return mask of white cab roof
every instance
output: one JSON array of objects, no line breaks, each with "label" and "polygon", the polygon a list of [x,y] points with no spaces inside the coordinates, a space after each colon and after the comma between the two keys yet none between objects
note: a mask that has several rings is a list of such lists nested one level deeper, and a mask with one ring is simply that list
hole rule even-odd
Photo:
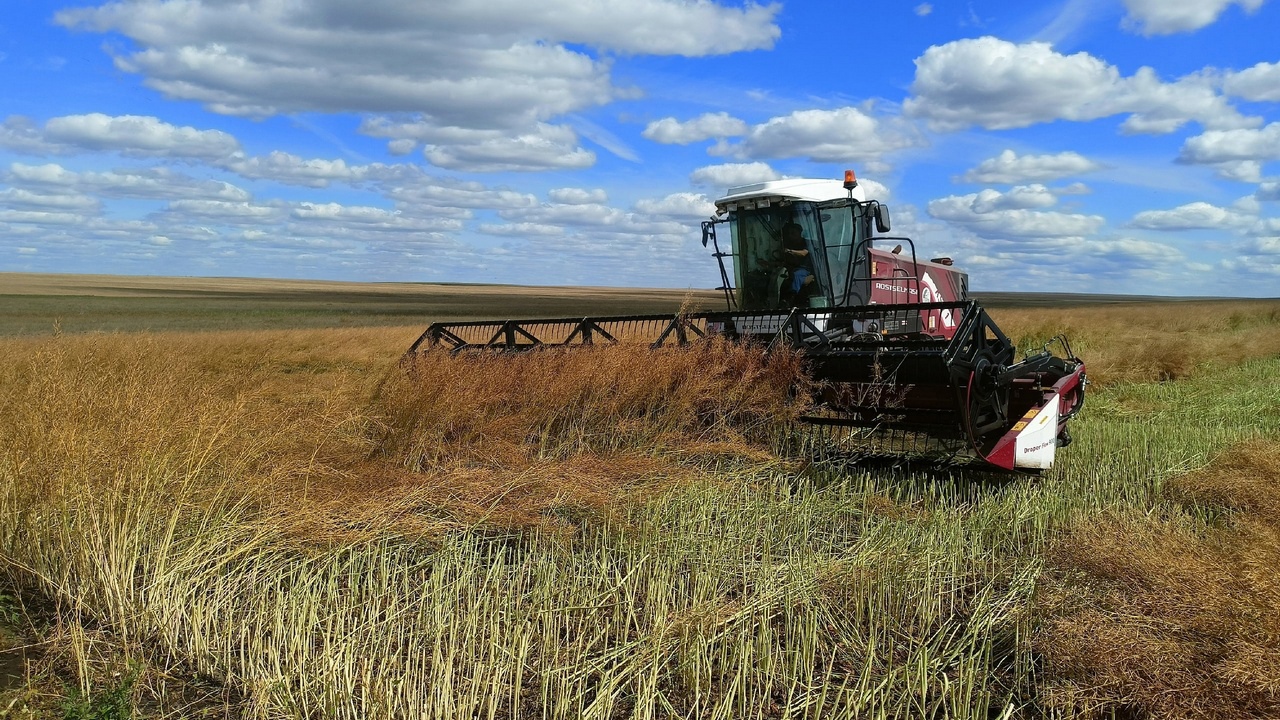
[{"label": "white cab roof", "polygon": [[[735,210],[741,208],[765,206],[779,201],[803,201],[820,202],[845,198],[850,194],[844,187],[842,181],[830,179],[788,179],[757,183],[729,188],[725,196],[715,201],[719,211]],[[861,202],[866,200],[864,191],[860,185],[853,189],[853,198]]]}]

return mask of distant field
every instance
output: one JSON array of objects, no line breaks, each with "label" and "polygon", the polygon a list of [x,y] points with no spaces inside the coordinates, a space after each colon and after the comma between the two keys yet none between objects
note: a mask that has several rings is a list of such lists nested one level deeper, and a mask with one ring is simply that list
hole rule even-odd
[{"label": "distant field", "polygon": [[[56,328],[62,332],[161,330],[205,330],[420,326],[442,319],[525,318],[674,312],[687,301],[701,309],[722,309],[724,296],[712,290],[677,290],[408,283],[365,283],[229,278],[192,278],[0,273],[0,335],[49,334]],[[992,308],[1061,307],[1182,300],[1142,296],[996,292],[976,294],[985,305]]]},{"label": "distant field", "polygon": [[47,334],[57,325],[61,332],[157,330],[206,330],[416,326],[442,319],[481,319],[501,316],[546,317],[675,312],[687,298],[703,308],[719,307],[723,297],[712,291],[699,291],[393,283],[362,283],[224,278],[180,278],[14,274],[0,274],[0,334]]}]

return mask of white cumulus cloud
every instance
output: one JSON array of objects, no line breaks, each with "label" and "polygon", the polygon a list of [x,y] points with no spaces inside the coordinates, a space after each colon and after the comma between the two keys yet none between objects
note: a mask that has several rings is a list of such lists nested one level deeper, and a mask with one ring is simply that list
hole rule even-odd
[{"label": "white cumulus cloud", "polygon": [[1261,62],[1243,71],[1227,73],[1223,80],[1224,91],[1230,95],[1258,102],[1280,102],[1280,63]]},{"label": "white cumulus cloud", "polygon": [[[581,169],[594,163],[596,155],[576,145],[579,133],[623,157],[638,158],[579,114],[576,133],[568,126],[546,123],[623,98],[637,97],[637,88],[615,86],[611,76],[614,54],[703,56],[771,48],[781,32],[775,21],[781,5],[700,0],[551,0],[537,4],[516,0],[465,0],[411,3],[381,0],[353,4],[339,0],[243,0],[150,0],[135,2],[99,2],[57,12],[54,21],[70,29],[123,36],[129,44],[109,44],[117,70],[140,75],[144,83],[171,99],[194,101],[217,113],[254,117],[304,112],[407,116],[420,126],[419,136],[387,134],[389,151],[403,156],[424,143],[424,158],[443,168],[472,172]],[[16,126],[0,133],[0,144],[31,145],[30,131]],[[300,168],[305,185],[323,182],[324,168]]]},{"label": "white cumulus cloud", "polygon": [[1013,188],[1008,194],[992,190],[960,196],[951,196],[931,201],[927,205],[928,214],[934,218],[959,225],[982,237],[1009,238],[1075,238],[1095,234],[1105,223],[1105,218],[1098,216],[1040,210],[1054,204],[1056,197],[1042,185]]},{"label": "white cumulus cloud", "polygon": [[1274,237],[1270,238],[1258,238],[1252,242],[1249,249],[1254,253],[1264,255],[1280,256],[1280,237]]},{"label": "white cumulus cloud", "polygon": [[255,203],[250,201],[240,202],[217,200],[188,199],[170,201],[167,206],[167,212],[181,216],[198,218],[207,221],[230,224],[258,224],[275,222],[283,218],[285,214],[284,208],[277,204],[267,205]]},{"label": "white cumulus cloud", "polygon": [[1212,130],[1190,138],[1184,142],[1179,157],[1180,162],[1195,164],[1214,164],[1245,161],[1280,160],[1280,122],[1273,122],[1260,129]]},{"label": "white cumulus cloud", "polygon": [[0,146],[24,154],[43,155],[58,152],[59,148],[43,139],[41,130],[32,119],[22,116],[13,115],[6,118],[0,125]]},{"label": "white cumulus cloud", "polygon": [[90,196],[73,192],[34,192],[25,189],[12,187],[0,190],[0,205],[15,209],[27,209],[43,211],[94,212],[101,206],[100,201]]},{"label": "white cumulus cloud", "polygon": [[417,173],[416,169],[404,165],[396,166],[377,163],[366,165],[348,165],[343,159],[305,159],[279,150],[263,156],[246,157],[241,154],[218,164],[248,179],[266,179],[286,184],[323,188],[334,182],[355,184],[370,180],[388,180]]},{"label": "white cumulus cloud", "polygon": [[67,154],[79,152],[114,152],[133,157],[183,158],[213,160],[227,157],[239,151],[239,142],[230,134],[217,130],[203,130],[172,125],[152,116],[111,116],[100,113],[52,117],[40,128],[27,118],[10,116],[0,128],[0,145],[20,152],[36,154]]},{"label": "white cumulus cloud", "polygon": [[424,157],[433,164],[446,169],[474,172],[535,171],[550,169],[580,169],[592,166],[596,159],[595,153],[577,146],[577,135],[566,126],[544,126],[547,131],[492,139],[469,145],[430,146],[424,150]]},{"label": "white cumulus cloud", "polygon": [[552,189],[548,193],[548,198],[554,202],[566,204],[600,204],[607,201],[607,192],[601,188],[589,189],[570,187]]},{"label": "white cumulus cloud", "polygon": [[765,162],[731,163],[705,166],[695,169],[690,175],[690,182],[695,185],[725,188],[779,179],[784,177],[766,163]]},{"label": "white cumulus cloud", "polygon": [[196,179],[164,167],[146,168],[98,172],[94,171],[80,172],[72,171],[54,163],[39,165],[12,163],[8,171],[0,175],[0,179],[14,186],[35,189],[44,193],[53,188],[60,192],[75,192],[109,198],[164,199],[179,199],[183,198],[240,201],[250,200],[250,194],[243,189],[222,181]]},{"label": "white cumulus cloud", "polygon": [[324,223],[367,231],[386,232],[424,232],[457,230],[462,226],[458,219],[433,217],[417,217],[399,211],[367,206],[346,205],[334,202],[326,203],[301,202],[291,210],[291,217],[297,220]]},{"label": "white cumulus cloud", "polygon": [[1117,68],[1085,52],[1063,55],[1044,42],[1015,43],[989,36],[929,47],[916,61],[916,75],[911,88],[913,95],[903,103],[906,114],[927,120],[934,129],[948,131],[976,125],[991,129],[1017,128],[1058,120],[1088,121],[1115,115],[1128,115],[1121,129],[1126,133],[1169,134],[1190,120],[1210,129],[1227,129],[1257,126],[1260,120],[1243,116],[1215,89],[1215,80],[1207,75],[1190,75],[1172,82],[1163,82],[1150,67],[1139,68],[1135,74],[1124,78]]},{"label": "white cumulus cloud", "polygon": [[858,184],[863,190],[867,199],[872,199],[884,202],[889,200],[892,195],[891,189],[886,185],[876,180],[865,178],[858,178]]},{"label": "white cumulus cloud", "polygon": [[655,142],[666,144],[678,144],[683,145],[710,139],[745,135],[749,129],[747,123],[724,112],[718,113],[707,113],[688,121],[682,122],[672,117],[668,117],[649,123],[643,131],[642,136]]},{"label": "white cumulus cloud", "polygon": [[579,169],[592,166],[596,159],[595,154],[580,147],[577,134],[570,126],[538,122],[516,132],[440,125],[427,120],[399,122],[382,117],[363,120],[360,130],[363,134],[390,139],[392,145],[404,142],[425,144],[423,155],[429,161],[442,168],[471,172],[532,171],[552,169]]},{"label": "white cumulus cloud", "polygon": [[726,6],[709,0],[603,0],[587,3],[564,0],[530,3],[519,0],[465,0],[415,3],[375,0],[355,4],[338,0],[248,0],[232,3],[215,0],[153,0],[146,2],[114,2],[57,12],[60,25],[86,31],[120,34],[132,41],[131,49],[114,51],[117,68],[144,76],[146,83],[169,97],[200,102],[216,112],[256,116],[299,111],[420,112],[446,124],[481,127],[545,118],[608,101],[618,93],[609,80],[609,63],[569,45],[630,54],[709,55],[771,47],[781,32],[774,21],[779,5]]},{"label": "white cumulus cloud", "polygon": [[1254,160],[1226,161],[1216,165],[1216,174],[1223,179],[1248,183],[1259,183],[1262,179],[1262,162]]},{"label": "white cumulus cloud", "polygon": [[1260,8],[1265,0],[1123,0],[1127,13],[1123,25],[1144,35],[1165,35],[1198,30],[1215,22],[1226,9],[1236,4],[1248,12],[1252,12]]},{"label": "white cumulus cloud", "polygon": [[877,118],[854,106],[830,110],[817,109],[796,111],[788,115],[775,117],[752,127],[738,143],[723,142],[711,149],[712,154],[747,159],[801,157],[821,163],[858,162],[877,163],[886,155],[895,151],[925,145],[925,140],[910,124],[898,118]]},{"label": "white cumulus cloud", "polygon": [[1019,155],[1011,149],[1005,149],[998,156],[985,160],[956,179],[962,182],[998,184],[1010,184],[1033,181],[1048,181],[1090,172],[1101,169],[1102,165],[1074,152],[1038,155]]},{"label": "white cumulus cloud", "polygon": [[79,213],[71,212],[59,212],[36,210],[8,210],[0,209],[0,223],[6,223],[25,224],[37,226],[54,225],[81,225],[85,220],[85,216]]},{"label": "white cumulus cloud", "polygon": [[557,225],[523,222],[516,223],[483,223],[477,226],[477,231],[485,234],[509,237],[522,237],[539,236],[546,237],[563,236],[565,232],[564,227]]},{"label": "white cumulus cloud", "polygon": [[705,219],[715,213],[714,203],[702,194],[684,192],[672,194],[660,199],[643,199],[638,201],[635,206],[636,211],[646,214],[688,221],[696,221]]},{"label": "white cumulus cloud", "polygon": [[1129,262],[1138,261],[1142,264],[1153,265],[1163,264],[1184,258],[1183,252],[1172,246],[1148,240],[1125,237],[1115,239],[1091,242],[1086,249],[1090,255],[1101,257],[1117,257]]},{"label": "white cumulus cloud", "polygon": [[971,207],[975,213],[982,214],[1011,209],[1039,209],[1051,207],[1057,203],[1057,196],[1044,185],[1036,184],[1025,186],[1017,186],[1005,193],[992,190],[984,190],[978,193],[971,203]]},{"label": "white cumulus cloud", "polygon": [[1202,229],[1241,230],[1253,224],[1257,218],[1233,209],[1219,207],[1205,202],[1194,202],[1169,210],[1155,210],[1139,212],[1129,223],[1132,227],[1154,230],[1175,231]]},{"label": "white cumulus cloud", "polygon": [[406,208],[414,208],[424,212],[435,212],[466,211],[484,209],[494,209],[498,210],[537,207],[538,201],[534,195],[506,188],[493,188],[479,182],[424,175],[413,181],[400,183],[388,188],[386,192],[387,196]]}]

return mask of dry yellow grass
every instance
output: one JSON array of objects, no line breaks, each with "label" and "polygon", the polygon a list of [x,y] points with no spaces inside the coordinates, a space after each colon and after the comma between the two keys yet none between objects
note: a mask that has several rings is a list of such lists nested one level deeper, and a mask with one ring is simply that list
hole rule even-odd
[{"label": "dry yellow grass", "polygon": [[532,456],[562,458],[585,452],[658,449],[676,450],[689,444],[765,442],[794,416],[796,403],[792,399],[804,372],[798,356],[716,341],[685,348],[669,348],[652,351],[624,346],[535,352],[518,355],[425,353],[407,361],[403,372],[392,372],[379,390],[376,403],[388,420],[381,450],[417,470],[455,459],[504,463],[525,461]]},{"label": "dry yellow grass", "polygon": [[1190,303],[1157,303],[1050,309],[997,309],[990,313],[1004,332],[1019,345],[1020,351],[1033,350],[1056,334],[1065,334],[1076,353],[1086,361],[1091,382],[1106,385],[1122,382],[1159,382],[1180,379],[1201,368],[1224,367],[1254,358],[1280,355],[1280,301],[1209,301]]},{"label": "dry yellow grass", "polygon": [[[1057,581],[1049,584],[1050,604],[1061,612],[1049,621],[1038,644],[1046,662],[1050,705],[1099,717],[1117,713],[1140,717],[1179,718],[1273,717],[1280,712],[1280,493],[1280,451],[1269,441],[1234,447],[1208,467],[1175,480],[1166,491],[1175,504],[1170,515],[1161,519],[1109,514],[1079,522],[1050,555]],[[1186,511],[1197,508],[1226,512],[1205,523]]]},{"label": "dry yellow grass", "polygon": [[408,365],[398,364],[398,333],[376,330],[194,334],[94,335],[7,341],[2,348],[0,438],[8,447],[7,458],[19,464],[27,493],[46,496],[59,492],[57,479],[71,474],[110,487],[142,466],[188,452],[192,443],[207,443],[206,462],[225,465],[238,490],[299,537],[356,539],[391,530],[425,535],[477,523],[506,528],[561,521],[565,507],[600,510],[636,492],[660,490],[700,474],[684,460],[726,458],[768,461],[768,437],[789,416],[799,363],[794,356],[720,344],[647,353],[621,347],[515,356],[427,354]]}]

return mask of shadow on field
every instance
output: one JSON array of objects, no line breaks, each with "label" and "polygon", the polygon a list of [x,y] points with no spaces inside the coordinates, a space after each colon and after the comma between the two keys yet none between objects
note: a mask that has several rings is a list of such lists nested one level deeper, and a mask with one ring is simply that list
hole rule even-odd
[{"label": "shadow on field", "polygon": [[916,457],[852,455],[845,457],[826,457],[810,461],[803,475],[819,486],[847,482],[871,484],[900,497],[923,497],[952,498],[958,502],[971,502],[1001,491],[1010,485],[1038,477],[1032,473],[1011,473],[991,471],[979,465],[961,463],[948,459],[920,458]]}]

